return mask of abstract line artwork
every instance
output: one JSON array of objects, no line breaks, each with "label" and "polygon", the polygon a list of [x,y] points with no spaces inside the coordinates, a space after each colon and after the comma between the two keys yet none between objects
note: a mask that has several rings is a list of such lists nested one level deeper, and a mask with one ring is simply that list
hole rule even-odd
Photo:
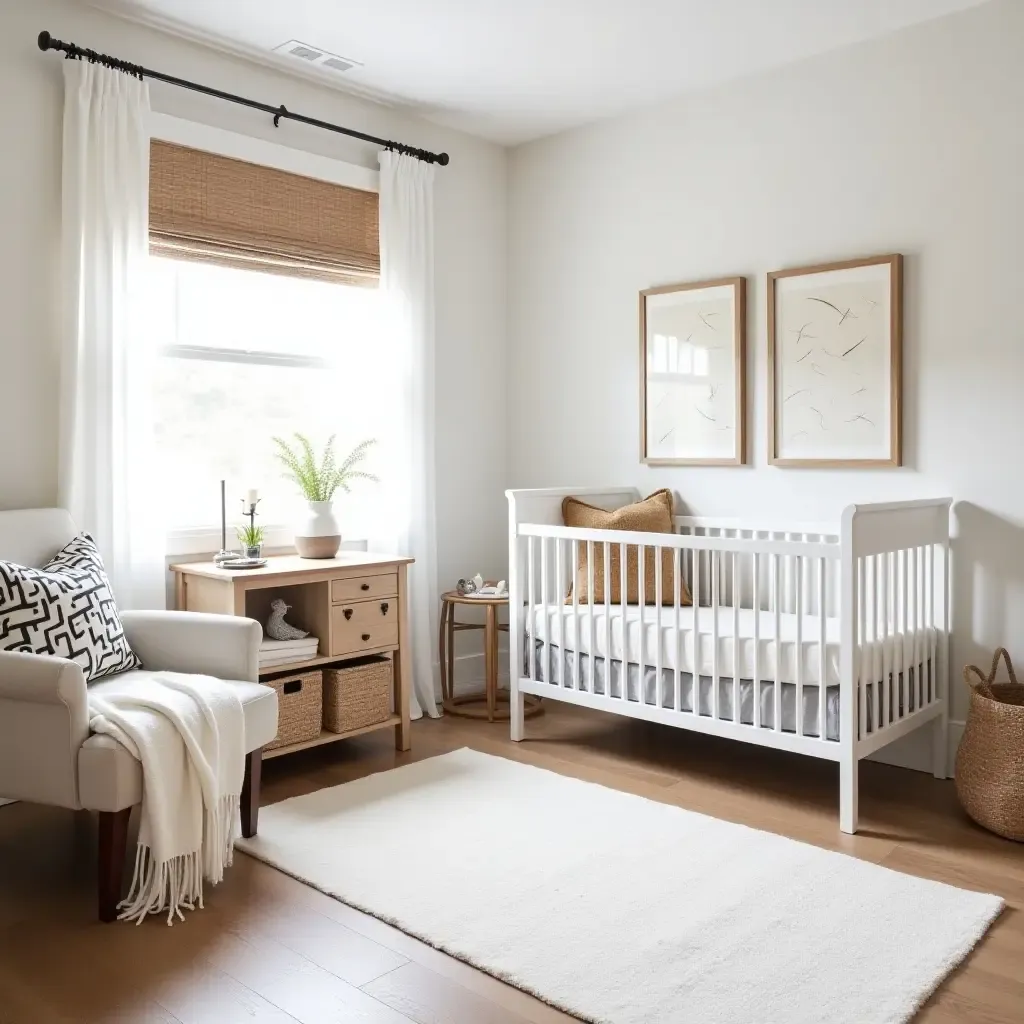
[{"label": "abstract line artwork", "polygon": [[656,465],[740,465],[744,460],[745,441],[744,422],[745,280],[739,277],[648,289],[640,293],[641,405],[641,461]]},{"label": "abstract line artwork", "polygon": [[769,462],[782,466],[900,466],[902,259],[899,254],[775,272],[768,275],[769,393]]}]

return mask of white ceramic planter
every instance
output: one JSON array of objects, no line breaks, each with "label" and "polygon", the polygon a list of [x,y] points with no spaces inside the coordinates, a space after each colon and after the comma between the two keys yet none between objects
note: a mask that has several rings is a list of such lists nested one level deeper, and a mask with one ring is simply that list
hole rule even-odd
[{"label": "white ceramic planter", "polygon": [[305,558],[330,558],[335,556],[341,544],[341,531],[333,510],[333,503],[329,501],[312,502],[308,503],[308,512],[297,527],[294,542],[299,556]]}]

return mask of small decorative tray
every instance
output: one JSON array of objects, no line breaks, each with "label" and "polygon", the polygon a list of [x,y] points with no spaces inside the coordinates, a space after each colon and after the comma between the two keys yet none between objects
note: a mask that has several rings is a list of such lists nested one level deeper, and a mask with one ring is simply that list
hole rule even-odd
[{"label": "small decorative tray", "polygon": [[268,560],[264,558],[253,559],[252,558],[241,558],[225,560],[219,563],[218,567],[226,569],[255,569],[268,565]]}]

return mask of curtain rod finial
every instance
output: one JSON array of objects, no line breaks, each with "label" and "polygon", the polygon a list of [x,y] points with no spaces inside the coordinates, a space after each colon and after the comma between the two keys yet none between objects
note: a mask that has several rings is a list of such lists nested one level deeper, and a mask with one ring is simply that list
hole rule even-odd
[{"label": "curtain rod finial", "polygon": [[439,154],[437,161],[439,165],[444,166],[448,166],[450,158],[448,154],[443,152],[444,153]]},{"label": "curtain rod finial", "polygon": [[52,37],[49,32],[44,30],[39,33],[37,40],[38,48],[42,51],[49,50]]}]

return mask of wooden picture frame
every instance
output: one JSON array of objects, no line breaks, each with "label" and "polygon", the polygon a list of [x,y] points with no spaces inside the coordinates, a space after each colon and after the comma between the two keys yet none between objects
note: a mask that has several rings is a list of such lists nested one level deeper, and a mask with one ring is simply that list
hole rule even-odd
[{"label": "wooden picture frame", "polygon": [[640,456],[643,463],[654,466],[738,466],[746,463],[746,279],[739,276],[650,288],[639,292],[640,387]]},{"label": "wooden picture frame", "polygon": [[770,272],[767,276],[768,378],[768,462],[773,466],[820,468],[884,468],[902,465],[902,254],[890,254]]}]

